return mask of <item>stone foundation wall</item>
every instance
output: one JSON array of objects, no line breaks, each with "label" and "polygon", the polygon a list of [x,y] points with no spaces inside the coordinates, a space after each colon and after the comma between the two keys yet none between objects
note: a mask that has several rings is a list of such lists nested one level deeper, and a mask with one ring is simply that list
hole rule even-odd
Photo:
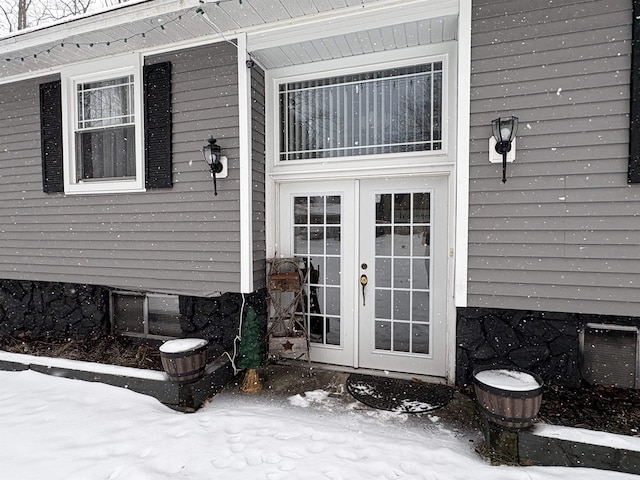
[{"label": "stone foundation wall", "polygon": [[540,375],[545,383],[569,386],[578,386],[581,380],[580,332],[587,323],[640,326],[640,318],[564,313],[477,308],[461,308],[457,310],[456,357],[456,384],[461,385],[472,383],[472,373],[475,368],[486,365],[518,367]]},{"label": "stone foundation wall", "polygon": [[12,335],[23,333],[39,338],[50,338],[95,337],[107,334],[109,325],[108,307],[109,289],[100,286],[7,280],[0,280],[0,333]]},{"label": "stone foundation wall", "polygon": [[253,308],[258,316],[261,326],[266,337],[267,320],[266,299],[266,289],[246,295],[235,293],[226,293],[216,298],[186,297],[180,297],[181,326],[185,337],[192,337],[203,338],[209,341],[210,345],[220,353],[224,351],[233,351],[234,340],[239,333],[239,324],[241,312],[245,318],[249,307]]},{"label": "stone foundation wall", "polygon": [[[102,286],[9,280],[0,280],[0,334],[16,336],[24,334],[34,338],[62,339],[73,338],[96,338],[110,333],[109,297],[110,289]],[[238,333],[240,314],[246,315],[248,308],[252,307],[256,312],[266,335],[266,289],[245,296],[235,293],[226,293],[216,298],[180,297],[181,328],[185,337],[195,337],[207,339],[210,343],[210,350],[213,355],[218,355],[225,351],[232,351],[234,340]]]}]

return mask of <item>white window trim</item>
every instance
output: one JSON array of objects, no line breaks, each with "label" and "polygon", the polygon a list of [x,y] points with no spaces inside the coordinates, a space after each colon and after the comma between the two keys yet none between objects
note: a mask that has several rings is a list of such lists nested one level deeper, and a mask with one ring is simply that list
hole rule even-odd
[{"label": "white window trim", "polygon": [[[268,172],[272,175],[300,172],[309,173],[317,168],[318,172],[339,171],[347,169],[357,170],[362,169],[388,171],[391,160],[396,169],[405,166],[423,166],[426,160],[430,165],[443,164],[453,164],[455,160],[455,126],[448,121],[452,112],[451,95],[455,93],[455,72],[451,70],[456,68],[455,42],[443,42],[427,47],[409,48],[398,51],[370,54],[355,58],[350,58],[348,62],[342,59],[311,64],[302,69],[298,66],[272,70],[267,72],[267,113],[267,138],[274,139],[267,155]],[[279,99],[279,88],[281,84],[333,76],[364,72],[438,61],[443,62],[442,124],[442,150],[324,158],[295,160],[280,160],[279,135],[273,126],[279,129],[280,124]]]},{"label": "white window trim", "polygon": [[[144,134],[143,113],[142,64],[140,54],[129,54],[91,62],[87,62],[66,67],[61,70],[62,90],[62,110],[64,165],[64,194],[93,194],[139,192],[145,192]],[[77,124],[76,87],[78,83],[103,80],[133,74],[134,83],[135,143],[136,175],[135,179],[115,179],[93,180],[89,182],[75,182],[76,168],[76,154],[74,132]]]}]

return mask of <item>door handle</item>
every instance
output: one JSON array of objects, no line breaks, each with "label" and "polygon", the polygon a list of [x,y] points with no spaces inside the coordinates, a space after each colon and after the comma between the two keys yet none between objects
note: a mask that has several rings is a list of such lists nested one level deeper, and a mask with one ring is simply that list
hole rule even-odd
[{"label": "door handle", "polygon": [[366,305],[365,300],[365,288],[368,283],[368,279],[367,275],[363,274],[360,278],[360,283],[362,287],[362,292],[363,306],[365,306]]}]

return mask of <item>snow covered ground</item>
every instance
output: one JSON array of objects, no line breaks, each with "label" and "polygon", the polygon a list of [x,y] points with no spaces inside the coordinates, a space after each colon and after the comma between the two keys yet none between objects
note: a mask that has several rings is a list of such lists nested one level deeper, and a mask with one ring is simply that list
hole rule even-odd
[{"label": "snow covered ground", "polygon": [[333,404],[327,392],[320,390],[281,399],[265,396],[252,396],[223,392],[197,413],[183,414],[170,410],[153,398],[116,387],[49,376],[30,371],[18,372],[0,372],[0,480],[166,480],[323,479],[538,480],[579,478],[583,480],[637,479],[637,476],[589,469],[546,467],[491,467],[474,452],[475,444],[466,437],[443,427],[435,415],[423,422],[408,421],[407,416],[384,412],[349,409]]}]

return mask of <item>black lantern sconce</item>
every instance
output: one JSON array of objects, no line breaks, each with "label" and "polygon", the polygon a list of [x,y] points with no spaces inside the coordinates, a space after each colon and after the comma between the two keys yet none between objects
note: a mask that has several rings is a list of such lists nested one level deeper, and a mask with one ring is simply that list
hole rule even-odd
[{"label": "black lantern sconce", "polygon": [[214,187],[214,193],[217,197],[217,178],[227,178],[227,157],[221,155],[221,149],[217,142],[218,141],[211,136],[207,142],[209,143],[202,148],[203,155],[206,162],[209,166],[212,174]]},{"label": "black lantern sconce", "polygon": [[[502,182],[506,183],[506,163],[515,161],[515,139],[518,127],[518,118],[514,116],[509,117],[502,117],[492,121],[492,132],[493,136],[490,139],[490,144],[489,159],[491,163],[497,163],[502,162]],[[494,151],[500,155],[497,159],[493,151]]]}]

